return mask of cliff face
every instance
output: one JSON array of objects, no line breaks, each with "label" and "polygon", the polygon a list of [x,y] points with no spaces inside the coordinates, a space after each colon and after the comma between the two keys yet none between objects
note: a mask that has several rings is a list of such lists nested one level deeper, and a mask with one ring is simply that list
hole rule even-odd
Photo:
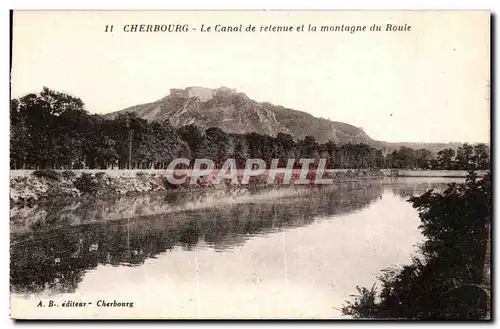
[{"label": "cliff face", "polygon": [[329,140],[338,143],[364,143],[380,147],[380,143],[372,139],[361,129],[348,124],[314,117],[307,113],[286,108],[268,103],[259,103],[233,89],[223,87],[218,89],[212,89],[197,87],[189,87],[185,89],[171,89],[170,95],[155,102],[138,105],[106,115],[111,118],[121,113],[134,112],[141,118],[149,120],[158,120],[169,119],[172,125],[176,127],[193,124],[202,129],[217,127],[229,133],[245,133],[254,132],[274,136],[281,132],[289,134],[295,138],[302,138],[308,135],[314,136],[318,142],[325,142]]}]

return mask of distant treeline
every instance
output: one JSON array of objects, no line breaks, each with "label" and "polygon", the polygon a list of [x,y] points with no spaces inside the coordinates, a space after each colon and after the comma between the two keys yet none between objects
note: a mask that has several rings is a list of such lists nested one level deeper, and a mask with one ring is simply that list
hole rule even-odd
[{"label": "distant treeline", "polygon": [[239,166],[244,166],[246,159],[259,158],[269,162],[276,158],[282,159],[284,165],[287,159],[312,158],[326,158],[328,168],[373,169],[381,168],[418,169],[459,169],[464,170],[489,168],[489,147],[484,144],[471,145],[465,144],[457,150],[446,149],[435,154],[425,149],[414,150],[405,146],[389,154],[365,144],[336,144],[332,142],[318,143],[311,135],[295,141],[291,135],[280,133],[275,137],[255,133],[239,134],[226,133],[218,128],[208,128],[203,132],[193,125],[174,128],[168,120],[148,122],[132,113],[121,114],[112,119],[90,114],[85,109],[81,99],[43,87],[39,94],[29,94],[18,99],[11,100],[10,109],[11,130],[10,135],[10,169],[149,169],[163,169],[175,158],[210,158],[219,166],[228,158],[234,158]]}]

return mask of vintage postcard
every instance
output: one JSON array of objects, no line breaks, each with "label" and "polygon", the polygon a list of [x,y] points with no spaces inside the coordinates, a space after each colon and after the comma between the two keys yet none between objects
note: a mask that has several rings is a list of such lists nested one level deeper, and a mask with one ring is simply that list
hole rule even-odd
[{"label": "vintage postcard", "polygon": [[13,319],[382,319],[428,320],[447,319],[491,320],[491,302],[490,45],[490,11],[96,11],[64,11],[15,10],[11,12],[10,185],[10,314]]}]

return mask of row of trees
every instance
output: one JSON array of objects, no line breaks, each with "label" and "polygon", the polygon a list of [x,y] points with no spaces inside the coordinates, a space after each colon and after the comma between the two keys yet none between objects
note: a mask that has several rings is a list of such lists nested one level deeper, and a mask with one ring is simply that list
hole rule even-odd
[{"label": "row of trees", "polygon": [[453,150],[442,150],[437,156],[426,150],[414,150],[407,148],[402,148],[384,156],[383,151],[364,144],[336,144],[332,142],[318,143],[311,135],[295,141],[291,135],[280,133],[275,137],[255,133],[241,134],[229,134],[218,128],[209,128],[203,132],[193,125],[174,128],[168,120],[149,122],[136,116],[132,113],[122,114],[113,119],[87,113],[84,108],[84,103],[78,98],[46,88],[38,94],[30,94],[18,99],[12,99],[10,107],[11,131],[11,169],[80,169],[84,168],[97,169],[130,169],[165,168],[172,159],[180,157],[189,158],[210,158],[220,165],[228,158],[235,158],[240,166],[249,158],[260,158],[269,162],[274,158],[282,159],[284,164],[289,158],[326,158],[328,168],[387,168],[484,169],[489,166],[488,147],[483,144],[472,146],[466,144],[455,154]]},{"label": "row of trees", "polygon": [[386,166],[391,168],[418,169],[462,170],[477,170],[475,169],[485,170],[489,168],[490,164],[489,147],[483,143],[472,145],[465,143],[456,150],[449,148],[440,151],[435,154],[426,149],[420,149],[416,150],[406,147],[402,147],[398,150],[396,150],[386,156]]}]

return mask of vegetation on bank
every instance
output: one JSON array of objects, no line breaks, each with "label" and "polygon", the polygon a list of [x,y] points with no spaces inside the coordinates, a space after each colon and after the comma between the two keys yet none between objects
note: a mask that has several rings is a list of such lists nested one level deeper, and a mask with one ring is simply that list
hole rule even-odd
[{"label": "vegetation on bank", "polygon": [[[122,195],[128,195],[174,191],[189,191],[210,188],[251,188],[269,186],[269,172],[267,171],[259,175],[250,177],[247,185],[242,183],[242,177],[241,172],[235,181],[228,179],[216,180],[218,170],[213,171],[212,174],[196,178],[196,181],[191,182],[191,178],[187,177],[185,182],[181,184],[174,184],[168,179],[166,171],[151,172],[143,171],[138,171],[130,175],[120,174],[120,171],[90,173],[83,171],[79,173],[71,170],[58,171],[50,169],[36,170],[25,176],[10,177],[10,198],[11,204],[49,201],[61,200],[61,202],[67,202],[76,197],[114,197]],[[379,170],[346,170],[339,172],[324,173],[322,178],[331,178],[334,182],[368,180],[382,177],[383,173]],[[308,171],[306,178],[313,185],[316,178],[316,170],[312,168]],[[284,184],[284,173],[277,173],[274,178],[274,184],[280,185]],[[289,184],[293,183],[300,178],[300,170],[294,170],[291,175]]]},{"label": "vegetation on bank", "polygon": [[38,94],[29,94],[23,97],[11,100],[10,109],[11,130],[10,135],[10,169],[153,169],[164,169],[174,158],[211,158],[219,168],[227,158],[235,158],[240,169],[248,158],[258,158],[270,163],[271,159],[280,158],[285,165],[287,159],[297,159],[304,158],[327,159],[326,168],[365,168],[432,169],[456,169],[465,170],[489,168],[489,150],[486,144],[469,145],[465,144],[457,150],[446,149],[435,154],[425,149],[414,150],[406,147],[388,153],[365,144],[351,144],[319,143],[311,135],[295,141],[290,134],[280,133],[275,137],[255,133],[241,134],[226,133],[218,128],[209,128],[203,131],[192,125],[174,128],[167,119],[149,122],[130,113],[118,115],[114,120],[98,115],[92,115],[87,112],[81,99],[46,88]]},{"label": "vegetation on bank", "polygon": [[109,175],[104,172],[90,173],[83,172],[79,174],[71,170],[59,171],[49,169],[45,170],[35,170],[31,175],[16,177],[12,177],[10,181],[10,198],[11,204],[53,201],[69,202],[73,199],[79,197],[97,198],[100,197],[114,197],[122,195],[128,195],[158,192],[173,190],[177,188],[185,190],[200,188],[202,184],[178,186],[174,186],[168,182],[164,175],[148,174],[139,171],[135,175],[131,176],[117,175],[118,176]]},{"label": "vegetation on bank", "polygon": [[379,279],[381,283],[380,291],[374,284],[371,288],[357,287],[358,292],[353,301],[348,301],[342,308],[343,314],[359,318],[408,319],[484,319],[489,317],[490,311],[489,262],[488,258],[492,207],[490,174],[480,180],[472,171],[464,184],[451,183],[442,193],[429,191],[418,197],[413,197],[409,200],[418,211],[421,219],[420,227],[426,239],[419,249],[419,256],[413,258],[412,263],[401,268],[385,269]]}]

